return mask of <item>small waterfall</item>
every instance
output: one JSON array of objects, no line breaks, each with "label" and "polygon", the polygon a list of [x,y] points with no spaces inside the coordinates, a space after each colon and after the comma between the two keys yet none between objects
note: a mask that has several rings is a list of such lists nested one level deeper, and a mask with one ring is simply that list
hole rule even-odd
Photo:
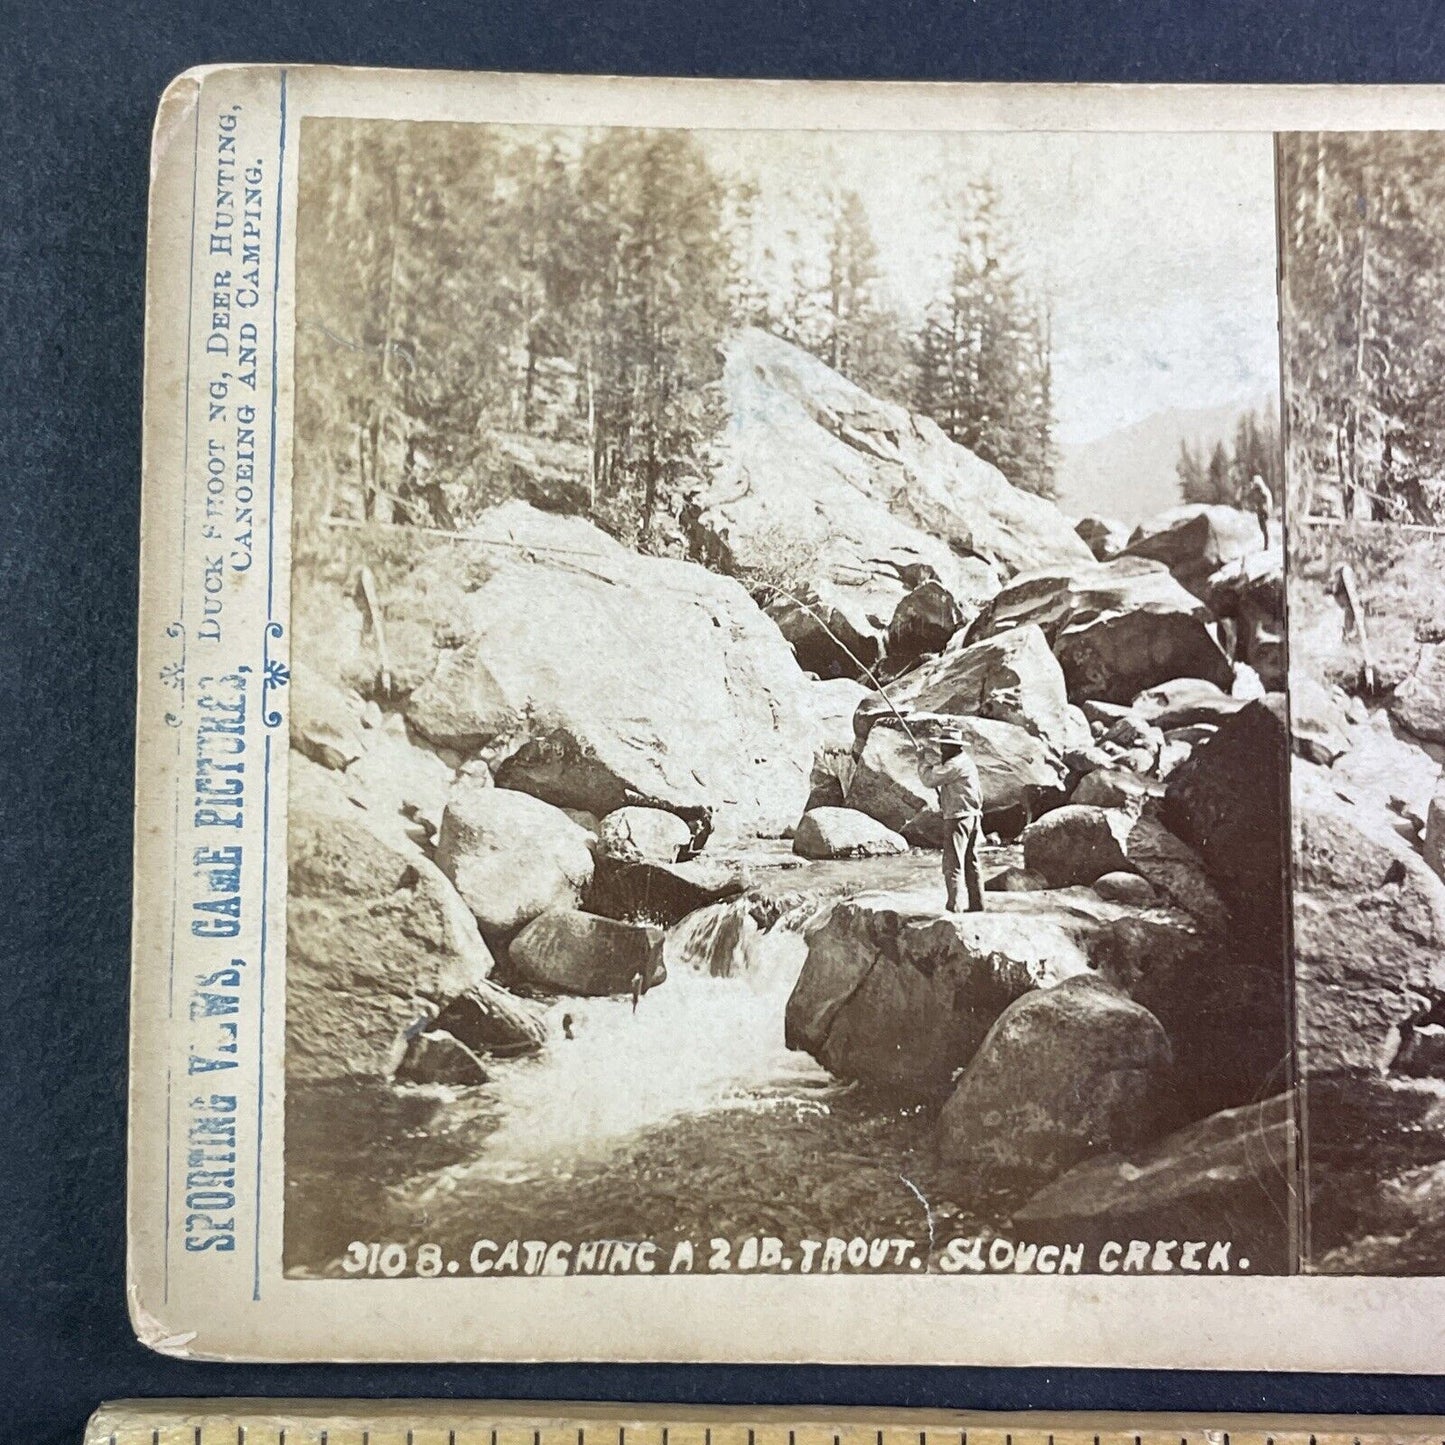
[{"label": "small waterfall", "polygon": [[[806,954],[806,941],[791,917],[762,934],[740,899],[703,908],[670,929],[667,941],[668,980],[644,995],[635,1009],[628,998],[567,998],[550,1005],[549,1042],[540,1054],[499,1070],[490,1088],[503,1122],[487,1141],[484,1156],[463,1172],[511,1180],[560,1171],[611,1155],[619,1141],[676,1119],[794,1087],[814,1089],[827,1078],[808,1056],[790,1051],[784,1045],[783,1011]],[[566,1038],[559,1022],[563,1013],[571,1014],[573,1038]]]},{"label": "small waterfall", "polygon": [[668,931],[664,947],[664,958],[670,974],[686,971],[722,979],[749,975],[755,971],[759,959],[760,931],[750,915],[747,899],[739,898],[704,907],[685,917]]}]

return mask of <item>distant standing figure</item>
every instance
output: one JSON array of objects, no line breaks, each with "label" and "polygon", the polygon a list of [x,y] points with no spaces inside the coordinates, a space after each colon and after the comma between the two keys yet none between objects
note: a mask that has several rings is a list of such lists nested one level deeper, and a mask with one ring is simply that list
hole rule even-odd
[{"label": "distant standing figure", "polygon": [[945,728],[938,733],[935,741],[921,744],[919,775],[925,785],[938,791],[945,832],[942,861],[948,912],[959,912],[959,880],[962,873],[966,889],[969,913],[985,909],[978,853],[982,829],[982,788],[977,768],[965,749],[966,740],[959,729]]},{"label": "distant standing figure", "polygon": [[564,1038],[569,1041],[574,1039],[573,1024],[574,1024],[573,1015],[569,1012],[563,1014],[561,1022]]},{"label": "distant standing figure", "polygon": [[1263,544],[1267,549],[1271,544],[1270,523],[1274,506],[1273,497],[1262,477],[1256,473],[1251,478],[1247,492],[1247,503],[1258,519],[1263,538]]}]

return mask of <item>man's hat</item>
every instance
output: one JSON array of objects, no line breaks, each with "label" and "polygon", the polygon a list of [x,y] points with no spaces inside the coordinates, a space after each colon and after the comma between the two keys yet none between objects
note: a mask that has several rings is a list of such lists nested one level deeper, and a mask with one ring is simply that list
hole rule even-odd
[{"label": "man's hat", "polygon": [[939,726],[933,733],[933,740],[940,744],[960,746],[966,746],[969,740],[968,736],[960,725],[952,723],[946,723]]}]

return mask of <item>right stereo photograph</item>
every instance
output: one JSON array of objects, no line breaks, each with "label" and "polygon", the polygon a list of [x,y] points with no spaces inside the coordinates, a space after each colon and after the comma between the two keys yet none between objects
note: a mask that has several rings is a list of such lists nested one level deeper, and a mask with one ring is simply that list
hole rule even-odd
[{"label": "right stereo photograph", "polygon": [[1282,361],[1288,513],[1287,593],[1292,727],[1293,929],[1303,1215],[1301,1267],[1316,1274],[1435,1275],[1445,1270],[1445,724],[1445,135],[1438,131],[1284,134],[1278,140]]}]

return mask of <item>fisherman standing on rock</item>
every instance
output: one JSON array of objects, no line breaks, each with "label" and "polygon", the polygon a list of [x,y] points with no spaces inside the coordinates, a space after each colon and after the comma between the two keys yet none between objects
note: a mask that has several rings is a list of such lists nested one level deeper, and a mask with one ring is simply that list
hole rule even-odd
[{"label": "fisherman standing on rock", "polygon": [[[944,826],[942,865],[946,894],[946,907],[949,912],[980,912],[984,910],[983,889],[978,855],[982,830],[982,788],[977,768],[965,749],[966,739],[960,729],[945,725],[930,739],[919,742],[919,776],[925,785],[938,791]],[[968,905],[966,911],[959,908],[959,881],[961,873],[965,884]]]},{"label": "fisherman standing on rock", "polygon": [[[982,834],[983,792],[977,767],[966,749],[968,739],[962,728],[938,715],[912,715],[912,724],[895,708],[880,685],[881,703],[892,715],[881,715],[877,706],[861,705],[854,721],[855,733],[863,739],[872,726],[901,729],[918,752],[918,773],[924,786],[937,791],[944,829],[942,860],[947,912],[984,912],[983,890],[979,859]],[[959,908],[959,877],[963,878],[967,899],[967,909]]]}]

